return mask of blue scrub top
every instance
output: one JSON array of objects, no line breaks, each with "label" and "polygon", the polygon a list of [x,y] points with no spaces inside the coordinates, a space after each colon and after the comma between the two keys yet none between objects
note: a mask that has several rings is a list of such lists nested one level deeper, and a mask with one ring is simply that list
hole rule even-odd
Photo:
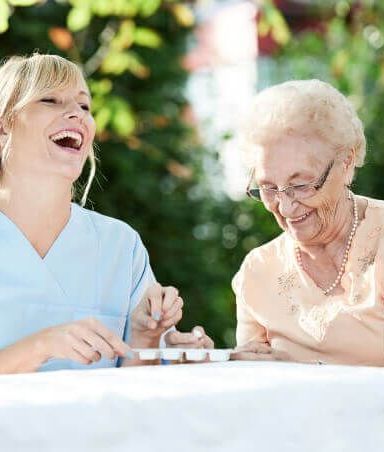
[{"label": "blue scrub top", "polygon": [[[27,336],[47,327],[70,322],[89,317],[95,317],[124,340],[129,341],[130,315],[141,299],[146,290],[155,280],[149,261],[148,254],[137,232],[123,222],[80,207],[72,203],[70,219],[44,258],[40,256],[20,230],[7,216],[0,212],[0,348],[3,348]],[[75,368],[113,367],[117,365],[117,360],[102,359],[98,362],[87,366],[68,360],[52,359],[43,365],[40,370],[53,370]]]}]

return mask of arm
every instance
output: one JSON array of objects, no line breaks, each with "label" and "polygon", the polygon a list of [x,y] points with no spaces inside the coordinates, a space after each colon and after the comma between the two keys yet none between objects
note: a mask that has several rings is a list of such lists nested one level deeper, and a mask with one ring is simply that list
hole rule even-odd
[{"label": "arm", "polygon": [[43,363],[50,359],[69,359],[84,364],[90,364],[104,358],[113,359],[117,356],[125,356],[130,348],[113,332],[109,330],[100,322],[92,317],[81,320],[44,329],[17,342],[5,348],[0,351],[0,374],[33,372],[39,369]]},{"label": "arm", "polygon": [[246,301],[243,288],[245,279],[247,274],[246,271],[247,265],[245,260],[239,271],[232,280],[232,287],[235,293],[236,297],[237,320],[236,335],[237,346],[235,355],[234,353],[231,359],[247,360],[266,359],[267,355],[271,356],[272,350],[267,337],[267,330],[256,319],[250,307]]},{"label": "arm", "polygon": [[39,334],[34,334],[7,347],[1,350],[0,351],[0,374],[26,373],[36,371],[45,361],[44,348]]}]

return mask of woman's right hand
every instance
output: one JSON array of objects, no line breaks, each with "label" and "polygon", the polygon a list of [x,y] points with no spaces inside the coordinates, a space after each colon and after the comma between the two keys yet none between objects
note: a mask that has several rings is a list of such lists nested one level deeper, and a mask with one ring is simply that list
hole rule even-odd
[{"label": "woman's right hand", "polygon": [[84,364],[89,364],[99,361],[101,358],[112,359],[125,356],[130,349],[116,334],[105,327],[101,322],[96,319],[91,317],[69,323],[47,328],[36,334],[37,343],[37,347],[43,362],[49,359],[69,359]]}]

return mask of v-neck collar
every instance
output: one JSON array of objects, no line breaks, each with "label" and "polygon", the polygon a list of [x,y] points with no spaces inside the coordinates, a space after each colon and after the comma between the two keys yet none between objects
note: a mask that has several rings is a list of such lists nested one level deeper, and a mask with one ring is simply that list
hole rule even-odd
[{"label": "v-neck collar", "polygon": [[67,232],[70,228],[74,218],[76,205],[72,202],[71,204],[70,214],[67,222],[59,233],[47,252],[43,257],[37,251],[17,224],[12,221],[5,213],[0,210],[0,229],[1,227],[1,220],[19,236],[29,250],[31,254],[34,254],[36,258],[43,262],[47,262],[54,250],[63,239]]}]

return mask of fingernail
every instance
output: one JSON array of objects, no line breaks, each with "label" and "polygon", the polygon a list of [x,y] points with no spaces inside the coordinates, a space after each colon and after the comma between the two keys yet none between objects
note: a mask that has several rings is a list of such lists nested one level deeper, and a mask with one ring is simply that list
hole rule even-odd
[{"label": "fingernail", "polygon": [[129,359],[134,359],[134,353],[132,351],[128,351],[125,355],[126,358]]},{"label": "fingernail", "polygon": [[161,314],[158,312],[154,312],[156,313],[153,313],[152,317],[155,321],[159,321],[161,317]]},{"label": "fingernail", "polygon": [[201,331],[196,329],[194,331],[193,329],[193,334],[196,338],[200,338],[199,339],[203,337],[203,335]]}]

